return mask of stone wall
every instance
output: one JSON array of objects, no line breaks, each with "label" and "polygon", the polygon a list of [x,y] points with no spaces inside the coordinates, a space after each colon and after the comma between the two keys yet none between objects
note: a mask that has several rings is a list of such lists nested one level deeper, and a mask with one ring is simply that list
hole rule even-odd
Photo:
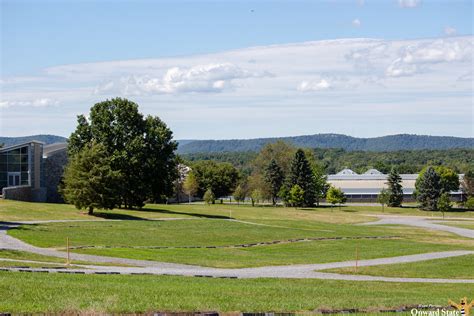
[{"label": "stone wall", "polygon": [[46,188],[42,188],[34,189],[30,186],[13,186],[9,187],[4,187],[2,190],[3,199],[32,202],[46,202]]},{"label": "stone wall", "polygon": [[47,202],[58,203],[62,203],[63,199],[58,191],[58,187],[61,182],[64,170],[68,160],[66,150],[60,150],[50,155],[43,160],[43,165],[44,185],[47,189],[46,198]]},{"label": "stone wall", "polygon": [[10,187],[4,187],[2,190],[2,194],[4,199],[23,201],[32,201],[32,190],[31,186],[12,186]]}]

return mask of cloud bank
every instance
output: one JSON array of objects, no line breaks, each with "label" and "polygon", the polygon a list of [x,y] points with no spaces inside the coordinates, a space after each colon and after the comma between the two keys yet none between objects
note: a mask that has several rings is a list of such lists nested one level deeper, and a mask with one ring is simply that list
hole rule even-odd
[{"label": "cloud bank", "polygon": [[[445,134],[469,136],[472,132],[472,92],[473,36],[450,36],[432,39],[393,41],[378,39],[343,39],[254,47],[216,53],[181,57],[115,61],[55,66],[45,69],[38,75],[0,78],[2,93],[0,104],[4,130],[19,133],[15,126],[21,123],[20,109],[45,119],[63,108],[62,114],[71,119],[57,120],[57,128],[68,132],[47,131],[66,135],[71,131],[75,114],[87,112],[91,105],[99,101],[117,96],[128,97],[138,102],[148,114],[158,114],[179,130],[186,130],[182,137],[211,138],[215,130],[208,127],[226,117],[221,129],[231,137],[265,136],[319,132],[338,132],[339,126],[344,126],[344,133],[365,136],[402,132]],[[400,1],[399,6],[410,8],[420,5],[420,1]],[[289,119],[298,123],[290,128],[283,121]],[[200,132],[189,132],[194,123]],[[424,117],[426,122],[421,123],[414,117]],[[245,122],[246,130],[239,129],[241,122]],[[346,124],[333,124],[341,120],[347,120]],[[282,126],[291,130],[278,132]],[[386,121],[387,116],[393,117],[393,121]]]}]

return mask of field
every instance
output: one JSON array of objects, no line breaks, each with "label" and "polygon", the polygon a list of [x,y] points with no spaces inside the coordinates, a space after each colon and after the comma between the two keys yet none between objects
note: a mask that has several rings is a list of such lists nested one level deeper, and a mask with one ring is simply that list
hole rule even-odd
[{"label": "field", "polygon": [[[27,203],[0,200],[0,225],[8,226],[7,235],[49,251],[53,251],[53,255],[33,253],[22,250],[0,250],[0,257],[11,261],[0,261],[0,267],[25,266],[36,268],[63,265],[67,237],[70,241],[71,251],[77,255],[95,255],[115,258],[116,263],[95,262],[91,256],[72,261],[73,268],[91,264],[127,269],[134,266],[120,260],[132,259],[192,265],[201,267],[235,269],[308,264],[324,264],[349,261],[386,258],[451,251],[474,251],[474,239],[448,232],[401,225],[359,225],[376,221],[379,215],[406,216],[424,216],[435,221],[437,214],[423,212],[412,206],[404,208],[385,208],[384,214],[379,206],[348,206],[337,208],[324,207],[303,209],[220,204],[208,206],[200,204],[166,205],[147,205],[143,210],[121,210],[101,211],[90,217],[68,205]],[[0,312],[65,312],[70,311],[93,312],[202,311],[311,311],[324,308],[333,309],[354,308],[372,310],[417,304],[433,304],[446,305],[449,298],[453,299],[474,294],[474,283],[451,284],[420,282],[415,283],[289,278],[285,279],[262,277],[243,279],[200,278],[184,276],[134,275],[71,275],[43,273],[0,272],[0,291],[8,295],[0,297]],[[320,271],[345,275],[417,278],[473,279],[474,253],[446,258],[360,267],[333,268]],[[473,212],[449,212],[443,224],[472,229]],[[37,221],[23,225],[20,221]]]}]

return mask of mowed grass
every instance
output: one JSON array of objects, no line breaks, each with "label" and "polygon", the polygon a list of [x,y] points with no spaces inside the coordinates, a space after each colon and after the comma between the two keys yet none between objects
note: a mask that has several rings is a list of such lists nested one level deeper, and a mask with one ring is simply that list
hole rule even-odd
[{"label": "mowed grass", "polygon": [[[384,265],[365,267],[359,267],[357,271],[358,274],[377,276],[423,278],[439,278],[462,279],[474,279],[474,255],[467,255],[463,256],[439,259],[410,263]],[[355,268],[340,268],[338,269],[330,269],[324,271],[346,274],[355,274]]]},{"label": "mowed grass", "polygon": [[[237,221],[217,218],[211,219],[201,217],[182,220],[159,221],[143,220],[68,222],[25,225],[9,230],[10,235],[31,244],[41,247],[65,248],[66,238],[69,238],[71,246],[97,246],[98,248],[72,250],[81,253],[126,258],[191,264],[214,267],[236,268],[275,265],[301,264],[353,260],[357,248],[361,259],[369,259],[449,250],[474,249],[474,240],[460,237],[449,233],[432,231],[404,226],[364,226],[349,224],[339,224],[309,220],[256,219]],[[399,236],[394,239],[346,239],[292,242],[243,248],[232,246],[244,244],[304,238],[367,237],[368,236]],[[144,249],[142,247],[205,247],[201,248]],[[227,248],[204,248],[223,246]]]},{"label": "mowed grass", "polygon": [[359,259],[370,259],[440,251],[453,250],[454,246],[423,243],[403,240],[334,240],[332,241],[315,241],[266,246],[260,246],[248,248],[202,249],[131,249],[123,248],[101,249],[90,249],[74,250],[79,253],[147,260],[170,262],[222,268],[238,268],[279,265],[322,263],[355,260],[357,248]]},{"label": "mowed grass", "polygon": [[[73,205],[61,204],[34,203],[5,200],[0,200],[0,220],[6,221],[51,220],[78,219],[99,220],[104,218],[113,219],[147,219],[199,217],[204,218],[227,218],[231,215],[233,218],[246,220],[255,219],[308,220],[332,223],[357,223],[375,220],[376,219],[365,215],[382,214],[382,208],[378,206],[344,206],[340,209],[324,206],[312,208],[298,209],[279,206],[275,207],[268,206],[252,207],[248,205],[228,205],[224,204],[206,205],[198,203],[190,204],[174,204],[170,205],[158,204],[148,204],[141,210],[130,210],[116,209],[108,211],[96,211],[94,216],[87,215],[82,211],[75,209]],[[395,208],[385,207],[383,214],[393,215],[442,216],[438,213],[422,211],[412,206],[401,208]],[[446,212],[446,218],[455,217],[474,218],[474,211],[464,212]]]},{"label": "mowed grass", "polygon": [[298,238],[319,237],[379,236],[383,234],[380,228],[337,224],[331,224],[319,222],[279,221],[240,222],[230,220],[212,219],[191,219],[187,220],[157,221],[107,221],[85,222],[67,222],[24,225],[9,230],[7,234],[39,247],[65,247],[66,237],[70,240],[72,246],[150,246],[227,246],[268,241],[286,240]]},{"label": "mowed grass", "polygon": [[210,311],[229,312],[233,311],[260,312],[270,311],[281,312],[312,311],[323,308],[335,309],[350,308],[370,309],[379,308],[390,308],[408,305],[428,304],[448,306],[448,299],[457,299],[474,292],[474,284],[443,284],[411,283],[357,282],[326,280],[260,279],[215,279],[169,276],[71,275],[0,272],[0,311],[15,313],[72,313],[138,313],[162,311]]}]

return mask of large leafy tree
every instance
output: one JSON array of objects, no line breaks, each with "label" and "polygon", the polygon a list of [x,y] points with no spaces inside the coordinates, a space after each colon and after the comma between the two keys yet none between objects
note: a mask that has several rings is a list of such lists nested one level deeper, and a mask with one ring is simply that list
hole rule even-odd
[{"label": "large leafy tree", "polygon": [[387,178],[388,192],[389,193],[388,206],[395,207],[400,207],[403,201],[403,194],[402,179],[398,172],[396,168],[392,168]]},{"label": "large leafy tree", "polygon": [[272,203],[274,206],[276,203],[276,199],[279,193],[284,181],[284,173],[280,167],[277,163],[275,159],[271,159],[270,164],[265,168],[264,178],[265,182],[269,188],[269,191],[271,195]]},{"label": "large leafy tree", "polygon": [[114,171],[112,167],[112,159],[107,153],[103,145],[94,142],[87,145],[75,155],[69,159],[69,163],[65,169],[63,180],[60,190],[63,195],[66,202],[73,204],[79,209],[87,209],[89,214],[93,214],[93,209],[112,209],[120,205],[121,201],[115,189],[119,184],[121,177],[120,171]]},{"label": "large leafy tree", "polygon": [[233,191],[237,184],[239,179],[239,174],[235,167],[228,163],[218,163],[211,160],[199,161],[192,165],[192,171],[199,185],[198,194],[199,196],[203,196],[206,190],[210,189],[217,198],[229,195]]},{"label": "large leafy tree", "polygon": [[93,105],[88,119],[83,115],[78,116],[78,124],[75,131],[71,135],[68,142],[68,154],[73,157],[94,141],[102,145],[107,155],[111,160],[111,169],[119,172],[121,177],[119,183],[115,188],[115,194],[120,197],[121,203],[127,208],[142,207],[146,200],[160,201],[166,196],[172,194],[173,182],[177,175],[176,160],[174,152],[178,146],[172,139],[172,131],[157,117],[148,116],[145,118],[139,113],[137,104],[126,99],[116,98]]},{"label": "large leafy tree", "polygon": [[313,171],[306,157],[305,153],[302,149],[298,149],[295,154],[291,164],[290,172],[288,176],[288,182],[287,184],[288,188],[292,188],[294,185],[298,185],[304,192],[304,206],[313,206],[315,202],[316,198],[316,194],[314,186],[314,182]]},{"label": "large leafy tree", "polygon": [[[432,167],[439,176],[440,180],[441,190],[444,192],[459,191],[460,185],[459,177],[457,173],[452,169],[442,165],[432,166]],[[426,172],[429,167],[425,167],[421,171],[417,180],[422,178],[423,174]]]},{"label": "large leafy tree", "polygon": [[442,192],[441,180],[439,175],[436,172],[434,168],[430,166],[426,170],[423,174],[420,174],[416,182],[416,196],[421,208],[427,210],[437,210],[437,206],[438,200]]}]

